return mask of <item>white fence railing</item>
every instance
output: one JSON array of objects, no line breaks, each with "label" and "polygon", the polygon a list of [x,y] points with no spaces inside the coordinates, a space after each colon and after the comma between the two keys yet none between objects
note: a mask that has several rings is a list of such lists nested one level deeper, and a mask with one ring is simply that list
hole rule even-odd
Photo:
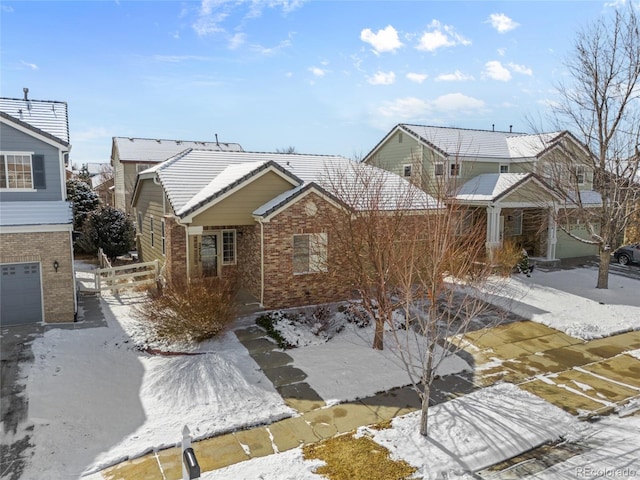
[{"label": "white fence railing", "polygon": [[[83,278],[81,284],[81,290],[84,291],[100,293],[105,290],[110,290],[114,292],[118,290],[144,285],[152,285],[157,283],[159,272],[159,260],[141,263],[134,263],[122,266],[102,268],[97,268],[93,270],[76,270]],[[94,285],[92,286],[87,285],[87,274],[91,274]]]}]

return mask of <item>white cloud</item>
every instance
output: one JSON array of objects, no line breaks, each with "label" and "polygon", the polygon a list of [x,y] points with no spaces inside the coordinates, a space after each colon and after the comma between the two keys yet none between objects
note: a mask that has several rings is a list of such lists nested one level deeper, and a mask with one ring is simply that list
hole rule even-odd
[{"label": "white cloud", "polygon": [[435,79],[437,81],[465,81],[474,80],[473,76],[462,73],[460,70],[456,70],[455,72],[451,73],[438,75]]},{"label": "white cloud", "polygon": [[490,61],[485,64],[485,69],[483,72],[483,76],[496,80],[503,81],[507,81],[511,80],[511,74],[509,70],[502,65],[500,61],[494,61]]},{"label": "white cloud", "polygon": [[282,50],[291,46],[292,44],[291,40],[287,39],[280,42],[274,47],[265,47],[261,45],[251,45],[251,49],[263,55],[268,56],[276,54]]},{"label": "white cloud", "polygon": [[438,112],[448,113],[455,112],[477,112],[485,107],[485,103],[481,100],[467,96],[461,93],[453,93],[438,97],[433,100],[427,100],[414,97],[399,98],[392,101],[385,102],[377,109],[377,113],[384,117],[392,118],[397,122],[409,120],[419,121]]},{"label": "white cloud", "polygon": [[506,48],[502,47],[504,48],[501,48],[497,49],[497,52],[499,56],[504,56],[506,53]]},{"label": "white cloud", "polygon": [[8,13],[12,13],[14,11],[13,7],[3,4],[1,6],[1,10],[4,12]]},{"label": "white cloud", "polygon": [[407,73],[406,78],[411,81],[417,83],[423,83],[426,78],[428,78],[428,75],[419,73],[409,72],[411,73]]},{"label": "white cloud", "polygon": [[246,34],[240,32],[235,34],[230,38],[228,45],[229,49],[234,50],[235,50],[241,47],[246,41]]},{"label": "white cloud", "polygon": [[316,77],[321,77],[325,76],[326,72],[327,71],[320,68],[313,66],[315,67],[309,67],[308,70]]},{"label": "white cloud", "polygon": [[374,53],[378,54],[385,52],[394,52],[398,49],[403,46],[399,39],[396,29],[393,26],[389,25],[375,33],[371,29],[367,28],[362,30],[360,35],[360,39],[365,42],[370,44],[373,48]]},{"label": "white cloud", "polygon": [[442,25],[439,21],[434,19],[427,28],[420,38],[419,44],[415,47],[419,50],[423,50],[432,52],[443,47],[449,47],[458,45],[462,45],[466,46],[471,45],[472,42],[456,32],[452,26],[446,25]]},{"label": "white cloud", "polygon": [[518,27],[520,24],[516,22],[509,17],[502,13],[492,13],[487,21],[499,33],[505,33],[514,29]]},{"label": "white cloud", "polygon": [[467,96],[461,93],[453,93],[440,96],[433,101],[433,105],[436,110],[445,111],[474,111],[482,109],[485,105],[483,101],[472,97]]},{"label": "white cloud", "polygon": [[389,85],[395,83],[395,74],[393,71],[387,72],[378,71],[372,76],[367,79],[368,83],[375,85]]},{"label": "white cloud", "polygon": [[38,70],[39,68],[36,64],[23,61],[21,61],[21,63],[23,66],[28,68],[32,70]]},{"label": "white cloud", "polygon": [[508,67],[513,71],[520,74],[531,76],[533,75],[532,69],[523,65],[516,64],[512,62],[508,64]]}]

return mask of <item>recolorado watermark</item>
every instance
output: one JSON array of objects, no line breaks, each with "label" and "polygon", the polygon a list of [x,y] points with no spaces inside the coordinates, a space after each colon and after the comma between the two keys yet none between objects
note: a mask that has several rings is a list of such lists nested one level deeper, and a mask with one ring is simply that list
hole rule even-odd
[{"label": "recolorado watermark", "polygon": [[602,468],[590,467],[576,467],[575,471],[577,478],[629,478],[640,477],[638,470],[631,468]]}]

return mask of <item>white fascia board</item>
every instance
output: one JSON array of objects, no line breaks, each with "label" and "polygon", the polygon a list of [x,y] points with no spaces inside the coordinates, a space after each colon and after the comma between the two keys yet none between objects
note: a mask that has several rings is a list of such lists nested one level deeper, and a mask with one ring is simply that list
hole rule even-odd
[{"label": "white fascia board", "polygon": [[70,222],[69,224],[58,224],[36,225],[26,225],[4,226],[2,228],[2,234],[9,233],[37,233],[60,232],[67,232],[71,233],[73,230],[73,226]]},{"label": "white fascia board", "polygon": [[337,208],[344,209],[344,206],[338,203],[327,195],[321,190],[315,187],[316,186],[312,186],[299,195],[294,197],[292,200],[288,200],[281,206],[272,212],[268,215],[264,217],[258,215],[254,215],[254,219],[259,222],[266,223],[270,222],[270,220],[280,213],[287,209],[292,205],[302,200],[306,197],[311,193],[315,193]]},{"label": "white fascia board", "polygon": [[0,121],[13,128],[52,146],[64,152],[68,152],[71,148],[62,143],[55,140],[46,136],[40,134],[17,123],[12,122],[8,120],[3,117],[0,117]]},{"label": "white fascia board", "polygon": [[192,223],[195,217],[223,200],[232,195],[251,183],[270,172],[274,172],[294,187],[300,186],[293,179],[277,168],[270,166],[269,167],[252,176],[248,180],[237,185],[223,194],[211,200],[181,219],[181,223]]}]

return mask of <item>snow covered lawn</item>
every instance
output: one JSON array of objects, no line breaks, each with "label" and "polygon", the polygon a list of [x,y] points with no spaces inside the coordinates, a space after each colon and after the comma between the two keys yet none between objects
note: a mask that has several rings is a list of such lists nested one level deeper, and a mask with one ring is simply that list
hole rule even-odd
[{"label": "snow covered lawn", "polygon": [[596,289],[597,268],[576,268],[576,269],[547,272],[535,270],[530,277],[515,275],[509,279],[508,284],[503,290],[507,297],[489,298],[493,303],[507,307],[513,312],[526,318],[559,330],[571,336],[585,340],[589,340],[609,336],[627,331],[640,329],[640,281],[610,273],[608,289]]}]

